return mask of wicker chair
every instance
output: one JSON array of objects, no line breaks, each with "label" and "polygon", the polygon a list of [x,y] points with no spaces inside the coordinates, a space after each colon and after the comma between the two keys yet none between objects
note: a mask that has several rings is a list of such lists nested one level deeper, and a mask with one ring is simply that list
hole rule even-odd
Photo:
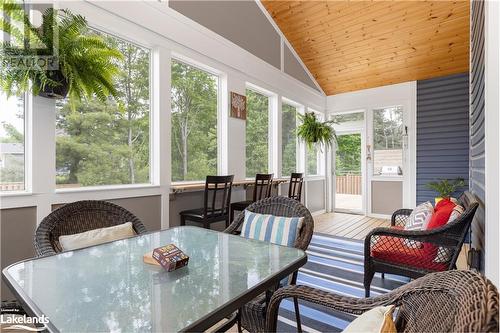
[{"label": "wicker chair", "polygon": [[[274,196],[255,202],[245,209],[256,213],[290,217],[304,217],[303,223],[298,236],[295,242],[294,247],[305,251],[309,245],[313,234],[314,226],[314,221],[308,209],[299,202],[293,199],[281,196]],[[266,293],[248,303],[240,310],[239,317],[238,327],[242,327],[251,332],[265,332],[265,323],[267,303],[266,300]],[[243,223],[244,217],[244,211],[237,216],[235,220],[224,232],[234,234],[240,234],[240,229]],[[297,317],[297,321],[300,327],[300,318],[298,308],[298,303],[295,299],[295,310]],[[294,273],[289,284],[295,284],[298,273]]]},{"label": "wicker chair", "polygon": [[418,278],[432,272],[456,269],[456,262],[478,206],[476,198],[470,192],[465,192],[459,200],[466,210],[459,218],[439,228],[420,231],[410,231],[402,229],[412,210],[404,209],[398,210],[392,215],[391,228],[375,228],[365,237],[364,250],[365,257],[364,268],[364,278],[365,296],[368,297],[370,293],[370,285],[375,272],[388,273],[407,276],[413,278]]},{"label": "wicker chair", "polygon": [[99,228],[114,226],[128,222],[132,222],[134,230],[138,234],[142,234],[146,232],[146,228],[138,218],[126,209],[110,202],[102,201],[87,200],[85,201],[79,201],[67,204],[55,210],[42,220],[36,231],[34,239],[34,245],[37,256],[52,255],[63,251],[58,241],[61,235],[69,235],[83,232]]},{"label": "wicker chair", "polygon": [[288,286],[275,292],[270,300],[267,315],[267,332],[276,332],[277,318],[281,301],[286,298],[298,298],[302,300],[322,305],[341,312],[358,315],[377,306],[385,306],[393,304],[399,308],[396,320],[396,327],[398,332],[499,332],[499,296],[496,287],[488,280],[476,272],[455,270],[429,274],[386,294],[371,298],[360,299],[342,296],[306,286]]}]

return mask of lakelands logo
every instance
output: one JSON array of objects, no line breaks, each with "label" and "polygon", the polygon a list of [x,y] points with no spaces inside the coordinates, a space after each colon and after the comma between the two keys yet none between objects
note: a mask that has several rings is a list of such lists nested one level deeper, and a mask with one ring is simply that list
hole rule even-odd
[{"label": "lakelands logo", "polygon": [[25,315],[21,316],[5,315],[0,315],[0,323],[3,325],[10,325],[2,328],[5,330],[22,330],[35,332],[39,332],[47,329],[46,325],[49,323],[49,319],[44,315],[37,317],[28,317]]}]

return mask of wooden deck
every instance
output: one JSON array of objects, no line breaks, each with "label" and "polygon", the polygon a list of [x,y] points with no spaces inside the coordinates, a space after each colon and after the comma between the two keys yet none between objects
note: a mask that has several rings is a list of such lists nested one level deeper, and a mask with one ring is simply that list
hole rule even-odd
[{"label": "wooden deck", "polygon": [[341,213],[327,213],[319,215],[314,218],[315,222],[315,232],[338,236],[355,239],[364,239],[367,234],[373,229],[377,227],[390,227],[390,221],[385,219],[372,218],[367,216]]},{"label": "wooden deck", "polygon": [[[390,220],[384,219],[373,218],[361,215],[341,213],[326,213],[314,217],[315,225],[315,232],[354,239],[364,240],[366,235],[373,229],[377,227],[390,227]],[[466,257],[467,249],[467,245],[464,246],[457,261],[457,267],[460,269],[467,269],[467,262]]]}]

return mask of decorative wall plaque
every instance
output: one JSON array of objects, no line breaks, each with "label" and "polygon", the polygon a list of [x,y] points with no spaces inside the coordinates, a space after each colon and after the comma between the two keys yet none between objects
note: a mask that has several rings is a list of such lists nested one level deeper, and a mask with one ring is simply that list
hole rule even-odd
[{"label": "decorative wall plaque", "polygon": [[230,116],[232,117],[241,119],[246,120],[246,96],[233,92],[231,92],[231,107]]}]

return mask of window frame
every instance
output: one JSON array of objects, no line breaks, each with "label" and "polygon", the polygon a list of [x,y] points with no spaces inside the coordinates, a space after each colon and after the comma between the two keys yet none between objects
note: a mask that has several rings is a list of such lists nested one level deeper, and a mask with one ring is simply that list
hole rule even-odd
[{"label": "window frame", "polygon": [[[180,62],[208,73],[217,77],[217,106],[216,110],[217,116],[217,175],[222,175],[226,173],[227,167],[227,157],[225,153],[227,150],[227,121],[228,117],[224,115],[225,113],[222,104],[223,100],[229,100],[229,92],[225,88],[227,79],[225,73],[201,62],[188,57],[172,50],[169,65],[171,69],[172,61]],[[170,172],[170,178],[169,180],[171,185],[180,185],[197,184],[205,182],[205,179],[195,180],[190,180],[174,181],[172,178],[172,172]],[[171,141],[170,143],[170,161],[172,156]],[[169,109],[171,115],[171,97],[169,103]],[[169,128],[172,133],[172,122],[170,122]],[[170,80],[170,95],[172,87],[171,80]]]},{"label": "window frame", "polygon": [[[245,86],[245,90],[251,90],[256,93],[266,96],[268,100],[268,160],[267,173],[272,173],[275,175],[279,174],[276,169],[276,156],[274,156],[276,151],[275,146],[277,146],[278,127],[276,118],[277,110],[277,94],[252,83],[246,82]],[[255,177],[246,177],[246,159],[245,157],[245,179],[252,179]],[[245,124],[245,154],[246,152],[246,122]]]},{"label": "window frame", "polygon": [[[311,178],[324,178],[326,175],[326,147],[323,147],[323,151],[320,146],[316,146],[317,151],[316,154],[316,162],[317,164],[316,169],[316,173],[310,174],[307,168],[307,163],[309,150],[305,144],[305,171],[306,177]],[[326,118],[326,115],[319,111],[315,110],[311,108],[307,108],[307,112],[311,112],[315,114],[318,120],[323,122]]]},{"label": "window frame", "polygon": [[367,172],[370,176],[372,181],[404,181],[407,173],[408,173],[408,167],[407,162],[405,156],[405,152],[409,148],[404,146],[408,146],[408,136],[405,143],[405,133],[403,133],[402,138],[402,164],[401,162],[402,174],[400,175],[384,175],[375,173],[375,143],[375,132],[374,119],[375,111],[385,109],[402,107],[402,120],[403,132],[405,127],[407,127],[407,122],[405,117],[407,117],[407,113],[405,110],[406,105],[403,103],[399,103],[397,104],[393,104],[380,106],[370,107],[370,117],[369,121],[371,130],[368,134],[370,138],[371,147],[371,151],[372,161],[370,170],[367,170]]},{"label": "window frame", "polygon": [[[305,174],[305,146],[297,136],[296,141],[296,172],[301,172]],[[282,121],[283,117],[283,104],[286,104],[295,108],[296,110],[296,114],[304,115],[306,110],[305,106],[293,100],[286,97],[282,96],[281,100],[281,104],[280,115]],[[280,173],[280,177],[289,179],[290,175],[283,175],[283,156],[281,156],[281,160],[279,168]],[[281,155],[283,150],[283,143],[280,139],[281,145],[279,148]],[[296,129],[299,124],[299,120],[296,116]],[[281,121],[281,126],[280,132],[282,137],[283,126]]]},{"label": "window frame", "polygon": [[32,149],[31,145],[32,139],[31,125],[32,123],[31,119],[32,105],[32,95],[24,92],[21,96],[23,100],[23,139],[23,180],[24,190],[0,191],[0,197],[15,196],[29,195],[33,194],[32,191],[32,181],[33,177],[32,172],[33,168],[32,167]]},{"label": "window frame", "polygon": [[[158,111],[155,104],[155,95],[159,94],[153,85],[155,78],[153,70],[157,65],[156,49],[143,43],[139,42],[135,39],[123,36],[119,33],[101,27],[96,25],[90,24],[89,29],[94,30],[138,47],[148,50],[149,54],[149,84],[148,88],[149,92],[149,155],[149,182],[144,183],[124,184],[118,184],[96,185],[75,187],[57,188],[56,178],[54,178],[55,194],[83,192],[88,192],[121,189],[137,189],[155,187],[160,186],[160,180],[158,176],[157,167],[155,162],[158,158],[154,155],[156,151],[156,145],[160,144],[155,142],[155,119],[159,118],[155,115]],[[56,141],[58,135],[54,134],[54,140]]]}]

